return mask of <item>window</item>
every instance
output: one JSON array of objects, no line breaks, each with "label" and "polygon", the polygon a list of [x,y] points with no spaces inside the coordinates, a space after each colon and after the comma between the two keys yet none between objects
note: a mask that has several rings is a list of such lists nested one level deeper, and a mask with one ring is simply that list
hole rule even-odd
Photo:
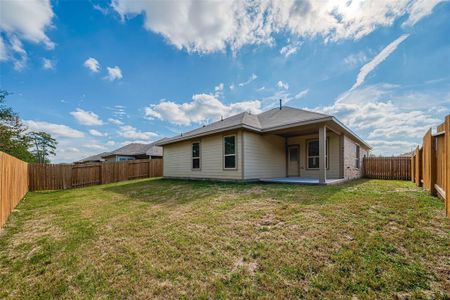
[{"label": "window", "polygon": [[355,162],[355,166],[358,170],[360,167],[360,146],[358,145],[356,145],[356,155]]},{"label": "window", "polygon": [[[307,168],[310,169],[318,169],[319,167],[319,140],[312,140],[307,142]],[[326,162],[326,166],[327,170],[329,168],[328,164],[329,148],[329,140],[327,137],[326,146],[326,151],[325,156]]]},{"label": "window", "polygon": [[235,169],[236,167],[236,136],[232,135],[234,136],[225,136],[224,139],[224,168],[227,169]]},{"label": "window", "polygon": [[122,156],[118,156],[116,160],[118,161],[122,161],[135,160],[135,158],[133,157]]},{"label": "window", "polygon": [[200,144],[199,142],[196,142],[192,143],[192,169],[200,169]]}]

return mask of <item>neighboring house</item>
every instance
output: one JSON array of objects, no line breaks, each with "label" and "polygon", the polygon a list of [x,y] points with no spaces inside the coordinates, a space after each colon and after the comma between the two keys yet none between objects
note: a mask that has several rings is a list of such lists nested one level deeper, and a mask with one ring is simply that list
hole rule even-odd
[{"label": "neighboring house", "polygon": [[362,158],[367,156],[371,147],[333,116],[289,107],[279,107],[256,115],[244,112],[177,136],[160,141],[156,144],[164,147],[164,176],[171,178],[234,180],[262,180],[328,184],[350,179],[359,178],[362,174]]},{"label": "neighboring house", "polygon": [[100,162],[104,162],[106,160],[102,158],[104,157],[102,156],[109,154],[109,152],[105,152],[85,158],[74,163],[79,164],[96,163]]},{"label": "neighboring house", "polygon": [[111,152],[104,152],[100,154],[88,157],[84,159],[80,160],[74,163],[82,163],[107,162],[121,161],[141,159],[162,159],[163,153],[162,147],[156,145],[156,143],[147,144],[135,143],[131,143]]},{"label": "neighboring house", "polygon": [[106,161],[120,161],[140,159],[161,159],[163,155],[163,151],[162,147],[154,145],[155,143],[150,144],[132,143],[111,152],[103,156]]}]

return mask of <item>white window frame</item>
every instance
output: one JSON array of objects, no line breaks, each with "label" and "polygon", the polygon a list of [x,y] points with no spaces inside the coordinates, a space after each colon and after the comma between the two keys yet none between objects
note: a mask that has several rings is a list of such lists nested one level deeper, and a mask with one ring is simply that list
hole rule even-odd
[{"label": "white window frame", "polygon": [[[223,136],[223,148],[222,146],[223,152],[223,169],[226,170],[236,170],[237,168],[238,163],[237,158],[237,136],[236,134],[233,134],[229,135]],[[226,154],[225,151],[225,139],[229,137],[234,137],[234,154]],[[231,168],[230,167],[226,167],[225,160],[226,156],[227,158],[229,156],[234,156],[235,158],[235,166]]]},{"label": "white window frame", "polygon": [[[201,170],[201,142],[199,141],[195,141],[191,143],[191,168],[193,171],[197,171]],[[199,152],[198,157],[194,157],[193,154],[193,150],[194,144],[198,144],[199,149],[198,154]],[[194,164],[193,163],[194,159],[198,159],[199,161],[199,166],[198,168],[194,168]]]},{"label": "white window frame", "polygon": [[[320,142],[319,139],[310,139],[312,140],[307,140],[306,145],[306,165],[308,170],[316,170],[320,169],[320,167],[314,168],[309,166],[309,158],[315,158],[320,159],[320,157],[319,155],[315,156],[310,156],[309,153],[309,144],[312,142]],[[326,151],[325,155],[326,165],[326,169],[329,169],[329,139],[327,136],[326,141]]]}]

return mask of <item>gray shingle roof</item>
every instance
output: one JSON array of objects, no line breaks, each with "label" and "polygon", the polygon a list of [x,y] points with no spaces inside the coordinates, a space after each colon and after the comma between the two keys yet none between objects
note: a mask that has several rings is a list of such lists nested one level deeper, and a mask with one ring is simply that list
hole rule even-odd
[{"label": "gray shingle roof", "polygon": [[[122,147],[111,152],[105,152],[85,158],[75,162],[78,163],[91,162],[100,161],[104,161],[106,157],[118,155],[134,156],[140,155],[159,156],[163,156],[163,148],[156,145],[156,142],[150,144],[134,143],[129,144]],[[157,141],[158,142],[164,141],[164,139]]]},{"label": "gray shingle roof", "polygon": [[137,143],[131,143],[129,144],[124,146],[111,152],[110,152],[106,155],[104,157],[116,155],[127,155],[131,156],[136,155],[162,156],[162,148],[159,146],[155,145],[156,143],[147,144]]},{"label": "gray shingle roof", "polygon": [[228,130],[242,127],[259,131],[279,126],[306,121],[316,120],[332,116],[324,114],[309,111],[285,106],[281,108],[283,109],[275,108],[256,115],[245,112],[235,115],[213,123],[204,126],[171,138],[166,139],[158,142],[159,145],[163,145],[171,142],[184,140],[193,137],[200,135]]},{"label": "gray shingle roof", "polygon": [[104,161],[103,157],[110,153],[108,152],[102,152],[102,153],[95,155],[90,156],[85,158],[75,162],[77,162],[77,163],[94,162]]}]

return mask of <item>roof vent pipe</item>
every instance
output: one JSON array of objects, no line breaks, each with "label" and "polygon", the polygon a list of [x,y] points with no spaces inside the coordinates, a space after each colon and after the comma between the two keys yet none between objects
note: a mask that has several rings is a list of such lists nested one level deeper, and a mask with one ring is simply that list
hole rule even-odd
[{"label": "roof vent pipe", "polygon": [[282,107],[282,99],[279,99],[279,108],[281,111]]}]

